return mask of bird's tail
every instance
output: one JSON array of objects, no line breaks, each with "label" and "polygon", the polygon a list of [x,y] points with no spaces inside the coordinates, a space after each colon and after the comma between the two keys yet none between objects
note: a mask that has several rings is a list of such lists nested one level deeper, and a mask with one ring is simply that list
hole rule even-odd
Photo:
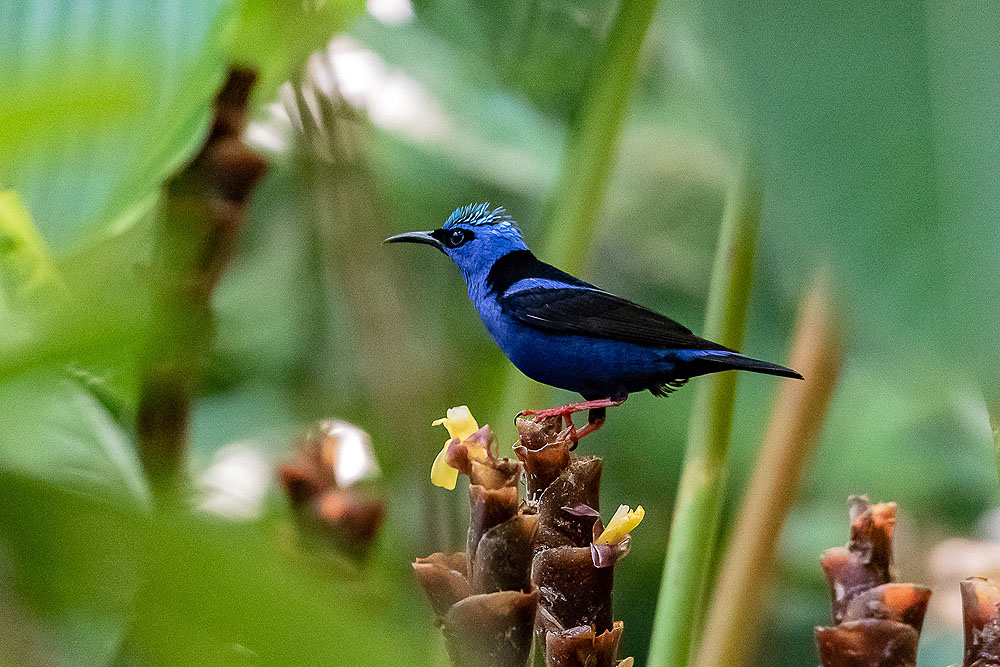
[{"label": "bird's tail", "polygon": [[803,379],[799,373],[789,368],[776,364],[752,358],[736,353],[722,355],[708,355],[699,358],[698,362],[706,365],[705,372],[713,372],[719,370],[745,370],[765,374],[799,379]]}]

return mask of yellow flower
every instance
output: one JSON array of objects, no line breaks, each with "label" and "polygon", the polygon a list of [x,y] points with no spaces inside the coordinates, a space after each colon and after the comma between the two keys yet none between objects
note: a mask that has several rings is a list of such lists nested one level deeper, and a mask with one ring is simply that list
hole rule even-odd
[{"label": "yellow flower", "polygon": [[638,506],[635,511],[631,511],[627,505],[620,505],[618,509],[608,523],[607,526],[595,542],[595,544],[618,544],[628,536],[628,534],[638,526],[644,517],[644,510],[642,506]]},{"label": "yellow flower", "polygon": [[[467,406],[463,405],[448,409],[446,417],[433,421],[432,426],[444,425],[448,431],[450,437],[445,441],[442,449],[437,456],[432,466],[431,473],[431,480],[434,485],[451,490],[455,488],[459,471],[447,464],[447,454],[450,444],[456,439],[461,443],[479,430],[479,426]],[[485,450],[481,447],[470,447],[470,458],[485,458]]]},{"label": "yellow flower", "polygon": [[470,436],[479,430],[479,426],[466,404],[448,409],[446,417],[433,421],[432,426],[444,425],[448,431],[451,439],[458,438],[461,442]]}]

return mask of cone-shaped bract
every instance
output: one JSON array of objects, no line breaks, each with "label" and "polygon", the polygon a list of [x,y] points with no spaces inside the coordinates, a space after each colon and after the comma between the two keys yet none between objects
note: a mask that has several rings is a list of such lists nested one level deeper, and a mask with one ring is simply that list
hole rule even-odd
[{"label": "cone-shaped bract", "polygon": [[536,515],[517,515],[487,531],[479,542],[472,570],[472,585],[476,593],[484,593],[505,590],[516,590],[527,591],[531,589],[531,580],[530,576],[534,542],[537,531],[538,519]]},{"label": "cone-shaped bract", "polygon": [[[365,557],[371,547],[384,518],[384,502],[356,485],[357,476],[344,476],[340,463],[339,450],[351,443],[343,442],[347,437],[367,439],[367,435],[355,427],[343,422],[326,420],[317,423],[297,441],[294,459],[278,466],[277,475],[286,493],[300,528],[324,539],[344,553],[359,558]],[[361,462],[361,469],[374,469],[374,459]],[[352,464],[358,468],[357,458],[371,452],[356,452]]]},{"label": "cone-shaped bract", "polygon": [[540,604],[546,611],[545,620],[555,620],[557,627],[544,627],[548,631],[579,626],[591,626],[598,634],[612,629],[611,595],[613,579],[613,567],[599,568],[594,565],[590,547],[561,546],[537,552],[532,570],[532,580],[541,592]]},{"label": "cone-shaped bract", "polygon": [[546,667],[615,667],[618,645],[623,629],[622,621],[616,621],[612,629],[596,635],[591,626],[576,627],[554,632],[549,632],[546,637]]},{"label": "cone-shaped bract", "polygon": [[521,444],[514,448],[515,453],[524,466],[527,495],[527,500],[532,503],[537,503],[542,493],[566,468],[570,463],[570,451],[571,443],[567,433],[563,435],[553,428],[548,428],[537,422],[525,420],[517,420]]},{"label": "cone-shaped bract", "polygon": [[596,458],[574,459],[565,470],[542,492],[538,506],[539,520],[539,530],[536,551],[562,546],[589,547],[593,539],[593,528],[596,517],[566,510],[584,506],[596,510],[599,506],[599,487],[602,468],[602,461]]},{"label": "cone-shaped bract", "polygon": [[456,553],[450,554],[436,553],[424,558],[418,558],[413,567],[418,579],[439,619],[444,617],[450,607],[473,593],[467,577],[465,553]]},{"label": "cone-shaped bract", "polygon": [[892,559],[892,536],[895,519],[895,503],[870,504],[864,496],[853,498],[850,510],[851,522],[850,541],[846,547],[833,547],[823,554],[821,563],[829,585],[833,602],[835,623],[842,621],[848,603],[855,595],[891,580],[890,570]]},{"label": "cone-shaped bract", "polygon": [[1000,663],[1000,587],[990,580],[974,577],[961,581],[965,643],[963,667],[997,667]]},{"label": "cone-shaped bract", "polygon": [[538,522],[536,516],[519,514],[518,484],[521,469],[519,462],[495,457],[492,436],[487,426],[463,441],[453,440],[447,449],[447,464],[470,477],[470,522],[465,553],[431,555],[414,562],[414,570],[441,624],[451,662],[456,667],[524,667],[530,654],[538,594],[531,587],[530,568]]},{"label": "cone-shaped bract", "polygon": [[847,622],[828,628],[817,628],[816,639],[823,667],[913,667],[916,663],[919,634],[914,628],[906,624],[878,619],[867,619]]},{"label": "cone-shaped bract", "polygon": [[930,595],[929,589],[911,584],[891,584],[892,538],[896,507],[894,503],[870,505],[866,497],[852,498],[850,540],[847,546],[833,548],[824,553],[821,561],[830,589],[836,626],[816,628],[816,639],[823,667],[913,667],[916,663],[919,634]]},{"label": "cone-shaped bract", "polygon": [[471,574],[474,566],[476,554],[480,541],[487,531],[513,518],[517,512],[519,501],[517,488],[513,486],[496,489],[490,489],[474,484],[469,486],[470,508],[470,523],[467,541],[467,553],[469,561],[469,569]]},{"label": "cone-shaped bract", "polygon": [[450,658],[454,667],[524,667],[529,656],[532,643],[532,631],[538,596],[537,592],[502,591],[494,593],[473,595],[458,602],[449,609],[444,618],[442,628]]}]

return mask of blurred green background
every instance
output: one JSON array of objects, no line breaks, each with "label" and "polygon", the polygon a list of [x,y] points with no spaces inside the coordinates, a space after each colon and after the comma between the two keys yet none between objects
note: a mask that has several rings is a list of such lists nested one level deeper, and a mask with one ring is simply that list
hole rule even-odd
[{"label": "blurred green background", "polygon": [[[512,443],[511,415],[500,406],[513,374],[480,323],[454,267],[429,249],[380,246],[390,233],[437,227],[455,207],[474,201],[501,203],[519,221],[529,245],[543,246],[546,210],[560,169],[567,128],[616,8],[605,2],[374,0],[359,2],[0,0],[0,189],[16,191],[24,210],[7,198],[0,214],[0,665],[403,664],[444,664],[440,636],[409,570],[413,557],[461,546],[465,494],[430,487],[427,472],[445,434],[429,423],[460,403]],[[994,340],[1000,323],[1000,145],[1000,9],[987,3],[819,3],[676,0],[660,4],[646,43],[614,170],[582,277],[699,329],[723,206],[742,160],[752,154],[764,188],[763,215],[745,352],[778,362],[786,357],[798,302],[815,270],[828,265],[848,317],[847,363],[816,458],[783,534],[762,646],[747,664],[815,665],[811,630],[831,613],[816,556],[847,538],[846,497],[855,492],[900,503],[898,567],[902,578],[955,590],[959,577],[990,573],[971,569],[939,582],[929,556],[950,536],[997,537],[997,483],[986,410],[1000,371]],[[371,433],[388,507],[387,521],[369,562],[359,566],[294,548],[287,506],[274,481],[251,520],[153,515],[136,458],[133,428],[148,301],[146,276],[159,184],[198,149],[213,96],[230,60],[254,63],[263,71],[247,140],[271,160],[271,170],[253,198],[238,254],[216,293],[216,347],[196,400],[190,471],[199,480],[227,444],[244,443],[271,465],[288,457],[295,430],[319,418],[345,418]],[[691,402],[690,388],[664,400],[636,394],[582,448],[605,457],[604,513],[624,502],[648,511],[616,580],[616,615],[626,621],[623,653],[644,662]],[[777,387],[773,378],[747,375],[740,379],[727,519],[748,477]],[[933,613],[925,627],[921,665],[944,665],[960,656],[960,630]],[[554,392],[538,394],[547,406],[571,397]]]}]

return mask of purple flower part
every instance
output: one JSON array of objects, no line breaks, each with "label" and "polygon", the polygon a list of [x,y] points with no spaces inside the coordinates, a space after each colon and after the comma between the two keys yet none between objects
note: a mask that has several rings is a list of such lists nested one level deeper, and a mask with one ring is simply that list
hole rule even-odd
[{"label": "purple flower part", "polygon": [[462,473],[469,476],[471,468],[471,458],[469,454],[467,441],[463,442],[457,438],[454,438],[449,442],[445,457],[446,464]]},{"label": "purple flower part", "polygon": [[595,567],[600,568],[604,568],[612,566],[629,552],[631,537],[627,537],[617,544],[591,544],[591,555]]},{"label": "purple flower part", "polygon": [[482,447],[485,451],[488,458],[496,458],[495,441],[493,437],[488,424],[487,424],[471,435],[463,442],[468,445],[472,445]]},{"label": "purple flower part", "polygon": [[588,505],[584,504],[578,504],[571,507],[566,506],[562,507],[563,510],[575,516],[582,517],[587,516],[599,518],[599,512]]},{"label": "purple flower part", "polygon": [[591,544],[591,555],[595,567],[602,568],[613,566],[617,558],[617,545],[605,545]]},{"label": "purple flower part", "polygon": [[602,520],[598,516],[593,526],[592,531],[592,544],[596,544],[599,538],[603,533],[605,528]]}]

